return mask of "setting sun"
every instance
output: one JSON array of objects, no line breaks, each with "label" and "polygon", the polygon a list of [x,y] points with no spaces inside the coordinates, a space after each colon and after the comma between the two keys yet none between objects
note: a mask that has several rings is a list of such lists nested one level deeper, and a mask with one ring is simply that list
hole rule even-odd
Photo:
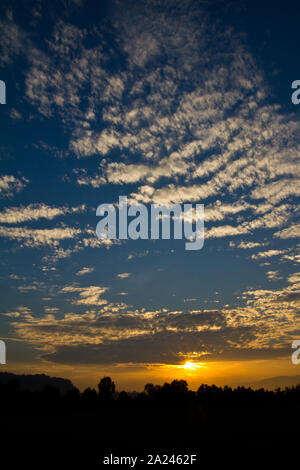
[{"label": "setting sun", "polygon": [[197,367],[197,365],[191,362],[186,362],[184,365],[184,369],[195,370]]}]

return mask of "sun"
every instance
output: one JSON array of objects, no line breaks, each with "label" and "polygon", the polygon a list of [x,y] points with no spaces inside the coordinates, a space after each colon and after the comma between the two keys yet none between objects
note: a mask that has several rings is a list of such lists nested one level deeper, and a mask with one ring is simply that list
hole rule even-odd
[{"label": "sun", "polygon": [[186,362],[183,367],[185,368],[183,369],[194,370],[195,370],[197,366],[191,362]]}]

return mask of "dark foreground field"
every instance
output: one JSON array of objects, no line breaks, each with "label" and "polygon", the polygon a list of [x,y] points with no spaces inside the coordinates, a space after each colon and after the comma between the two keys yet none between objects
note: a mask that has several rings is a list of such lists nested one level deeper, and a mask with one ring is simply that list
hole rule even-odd
[{"label": "dark foreground field", "polygon": [[[161,387],[147,384],[145,392],[132,396],[122,392],[116,395],[112,381],[103,378],[98,391],[88,389],[81,394],[76,388],[61,394],[58,388],[47,386],[41,391],[21,390],[18,381],[13,380],[0,386],[1,408],[1,462],[8,461],[9,466],[0,468],[49,468],[58,469],[81,468],[85,469],[108,468],[103,462],[105,456],[139,456],[139,463],[135,467],[146,466],[147,454],[171,455],[196,454],[197,459],[192,468],[215,468],[226,463],[242,468],[250,464],[252,468],[260,468],[264,464],[267,468],[284,458],[285,469],[293,456],[298,456],[300,448],[300,386],[274,392],[241,388],[233,389],[202,385],[197,392],[189,391],[184,381],[174,381]],[[154,468],[166,468],[162,464],[156,463]],[[131,468],[125,464],[121,468]]]}]

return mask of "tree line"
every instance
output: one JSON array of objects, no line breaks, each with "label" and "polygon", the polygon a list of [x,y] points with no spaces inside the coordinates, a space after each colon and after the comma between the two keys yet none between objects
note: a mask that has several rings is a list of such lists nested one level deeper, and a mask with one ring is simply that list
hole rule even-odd
[{"label": "tree line", "polygon": [[82,392],[75,387],[63,393],[55,386],[47,385],[40,391],[34,391],[27,389],[21,389],[18,379],[13,379],[5,383],[0,383],[0,396],[1,404],[5,404],[1,412],[15,412],[48,411],[55,410],[60,412],[81,410],[91,411],[107,407],[137,407],[141,406],[150,407],[170,406],[183,407],[198,407],[209,408],[214,407],[261,406],[285,406],[290,405],[300,407],[300,385],[270,391],[262,388],[257,390],[241,386],[234,388],[228,386],[220,387],[215,385],[201,384],[196,392],[189,389],[186,380],[176,380],[162,385],[146,384],[143,391],[131,393],[125,391],[117,392],[114,381],[109,377],[103,377],[99,382],[97,390],[89,387]]}]

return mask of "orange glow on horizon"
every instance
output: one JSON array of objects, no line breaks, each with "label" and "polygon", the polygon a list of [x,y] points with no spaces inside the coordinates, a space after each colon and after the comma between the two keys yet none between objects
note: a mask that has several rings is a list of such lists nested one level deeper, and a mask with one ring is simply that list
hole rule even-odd
[{"label": "orange glow on horizon", "polygon": [[1,370],[18,374],[36,374],[43,373],[55,377],[69,378],[82,392],[88,386],[96,389],[100,379],[105,376],[109,376],[115,381],[117,389],[130,391],[134,390],[142,391],[146,383],[162,384],[177,379],[187,380],[190,390],[197,390],[202,383],[213,384],[220,386],[227,385],[231,386],[242,385],[248,386],[262,379],[274,377],[297,376],[299,366],[293,365],[289,358],[282,358],[274,360],[233,361],[203,362],[193,362],[186,357],[180,364],[137,364],[133,363],[98,365],[72,364],[74,365],[56,364],[48,362],[39,363],[11,363],[9,367]]},{"label": "orange glow on horizon", "polygon": [[195,370],[199,368],[202,368],[203,366],[202,364],[198,364],[194,363],[187,361],[189,362],[186,362],[183,366],[184,369],[191,370]]}]

